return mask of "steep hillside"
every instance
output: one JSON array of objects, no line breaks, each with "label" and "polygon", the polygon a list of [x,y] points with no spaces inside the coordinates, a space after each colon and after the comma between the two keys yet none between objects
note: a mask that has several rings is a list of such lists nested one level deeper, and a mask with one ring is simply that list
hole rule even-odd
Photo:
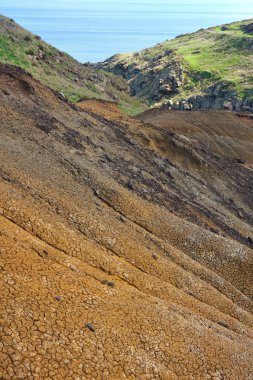
[{"label": "steep hillside", "polygon": [[[232,114],[217,112],[192,113],[188,120],[185,113],[162,113],[158,122],[155,113],[143,114],[139,120],[128,118],[110,105],[107,109],[94,101],[84,102],[78,107],[64,101],[53,92],[16,67],[1,64],[0,69],[0,138],[0,283],[0,379],[101,379],[106,380],[137,379],[167,380],[176,379],[253,379],[253,361],[253,191],[253,119]],[[205,139],[212,125],[213,143]]]},{"label": "steep hillside", "polygon": [[101,99],[118,102],[124,111],[130,114],[135,114],[144,111],[145,107],[139,100],[131,97],[127,94],[128,87],[125,81],[120,78],[106,72],[94,69],[90,64],[82,64],[75,60],[67,54],[60,51],[45,42],[38,36],[36,36],[24,29],[12,20],[0,15],[0,63],[14,64],[26,70],[43,83],[58,92],[71,101],[75,102],[82,99],[93,98]]},{"label": "steep hillside", "polygon": [[253,112],[253,19],[206,29],[202,29],[195,33],[183,35],[137,53],[121,54],[112,57],[98,66],[123,77],[128,80],[132,94],[146,101],[151,106],[178,109],[192,110],[203,109],[222,109]]}]

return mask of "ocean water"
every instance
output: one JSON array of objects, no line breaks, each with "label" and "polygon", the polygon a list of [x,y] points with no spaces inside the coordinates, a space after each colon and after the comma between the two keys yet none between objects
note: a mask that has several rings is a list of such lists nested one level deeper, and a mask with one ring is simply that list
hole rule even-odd
[{"label": "ocean water", "polygon": [[238,2],[233,0],[194,1],[186,0],[171,1],[131,0],[122,2],[114,0],[72,0],[72,2],[54,0],[54,1],[33,1],[1,0],[0,13],[12,18],[21,25],[34,33],[39,35],[45,40],[61,50],[67,52],[81,62],[96,62],[101,61],[119,52],[137,51],[181,34],[195,31],[199,29],[239,20],[253,18],[253,1],[243,0]]}]

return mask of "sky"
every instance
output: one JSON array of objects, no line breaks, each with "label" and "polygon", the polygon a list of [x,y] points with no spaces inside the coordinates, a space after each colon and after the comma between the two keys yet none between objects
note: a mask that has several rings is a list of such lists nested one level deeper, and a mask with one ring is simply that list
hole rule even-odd
[{"label": "sky", "polygon": [[42,8],[63,9],[72,9],[75,7],[81,9],[85,9],[94,8],[94,5],[102,8],[107,7],[117,9],[115,10],[124,8],[124,4],[128,6],[129,4],[136,5],[136,7],[143,5],[143,7],[152,7],[157,4],[157,5],[162,6],[163,5],[167,7],[170,5],[174,7],[175,5],[181,8],[189,9],[198,5],[203,9],[207,6],[210,8],[210,6],[219,8],[217,10],[221,7],[229,7],[238,4],[244,8],[252,6],[252,0],[211,0],[213,1],[207,0],[188,0],[190,1],[182,0],[177,1],[173,0],[165,0],[161,1],[151,0],[129,0],[125,1],[115,0],[41,0],[43,1],[35,0],[1,0],[2,6],[12,8],[23,7],[30,7],[44,9]]}]

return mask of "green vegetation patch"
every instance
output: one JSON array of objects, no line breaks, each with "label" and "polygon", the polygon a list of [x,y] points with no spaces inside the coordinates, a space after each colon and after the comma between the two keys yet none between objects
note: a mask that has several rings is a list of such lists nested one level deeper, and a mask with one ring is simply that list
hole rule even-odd
[{"label": "green vegetation patch", "polygon": [[84,65],[77,61],[67,54],[58,50],[45,42],[38,36],[34,35],[21,27],[12,20],[0,15],[0,63],[12,64],[20,67],[24,69],[34,76],[39,81],[65,96],[69,100],[73,102],[77,102],[83,99],[93,98],[111,101],[117,99],[122,106],[122,109],[133,114],[144,107],[141,101],[137,99],[133,100],[121,87],[122,79],[106,72],[99,71],[88,65]]},{"label": "green vegetation patch", "polygon": [[[253,56],[253,20],[245,20],[245,21],[214,27],[206,30],[202,29],[194,33],[182,35],[172,40],[168,40],[163,43],[158,44],[151,48],[144,50],[137,54],[123,54],[114,57],[113,63],[114,67],[119,63],[131,67],[131,65],[137,65],[140,72],[146,72],[152,68],[152,62],[159,63],[159,72],[162,78],[163,72],[167,70],[168,64],[174,60],[178,60],[184,69],[184,86],[181,87],[178,94],[173,95],[173,100],[181,99],[185,99],[194,94],[199,94],[208,87],[220,81],[223,81],[231,84],[231,88],[242,98],[252,96]],[[167,95],[162,98],[167,98]]]}]

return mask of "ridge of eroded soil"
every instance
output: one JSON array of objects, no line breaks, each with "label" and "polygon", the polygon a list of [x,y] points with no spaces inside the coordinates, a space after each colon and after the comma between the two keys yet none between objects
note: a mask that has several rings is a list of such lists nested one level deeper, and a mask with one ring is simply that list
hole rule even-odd
[{"label": "ridge of eroded soil", "polygon": [[1,300],[0,378],[9,379],[228,379],[252,379],[253,348],[253,304],[252,263],[253,212],[252,207],[253,121],[249,118],[223,112],[181,113],[150,111],[135,119],[128,118],[112,106],[96,101],[84,102],[77,107],[63,101],[52,92],[21,70],[3,64],[0,68],[1,124],[0,240]]}]

